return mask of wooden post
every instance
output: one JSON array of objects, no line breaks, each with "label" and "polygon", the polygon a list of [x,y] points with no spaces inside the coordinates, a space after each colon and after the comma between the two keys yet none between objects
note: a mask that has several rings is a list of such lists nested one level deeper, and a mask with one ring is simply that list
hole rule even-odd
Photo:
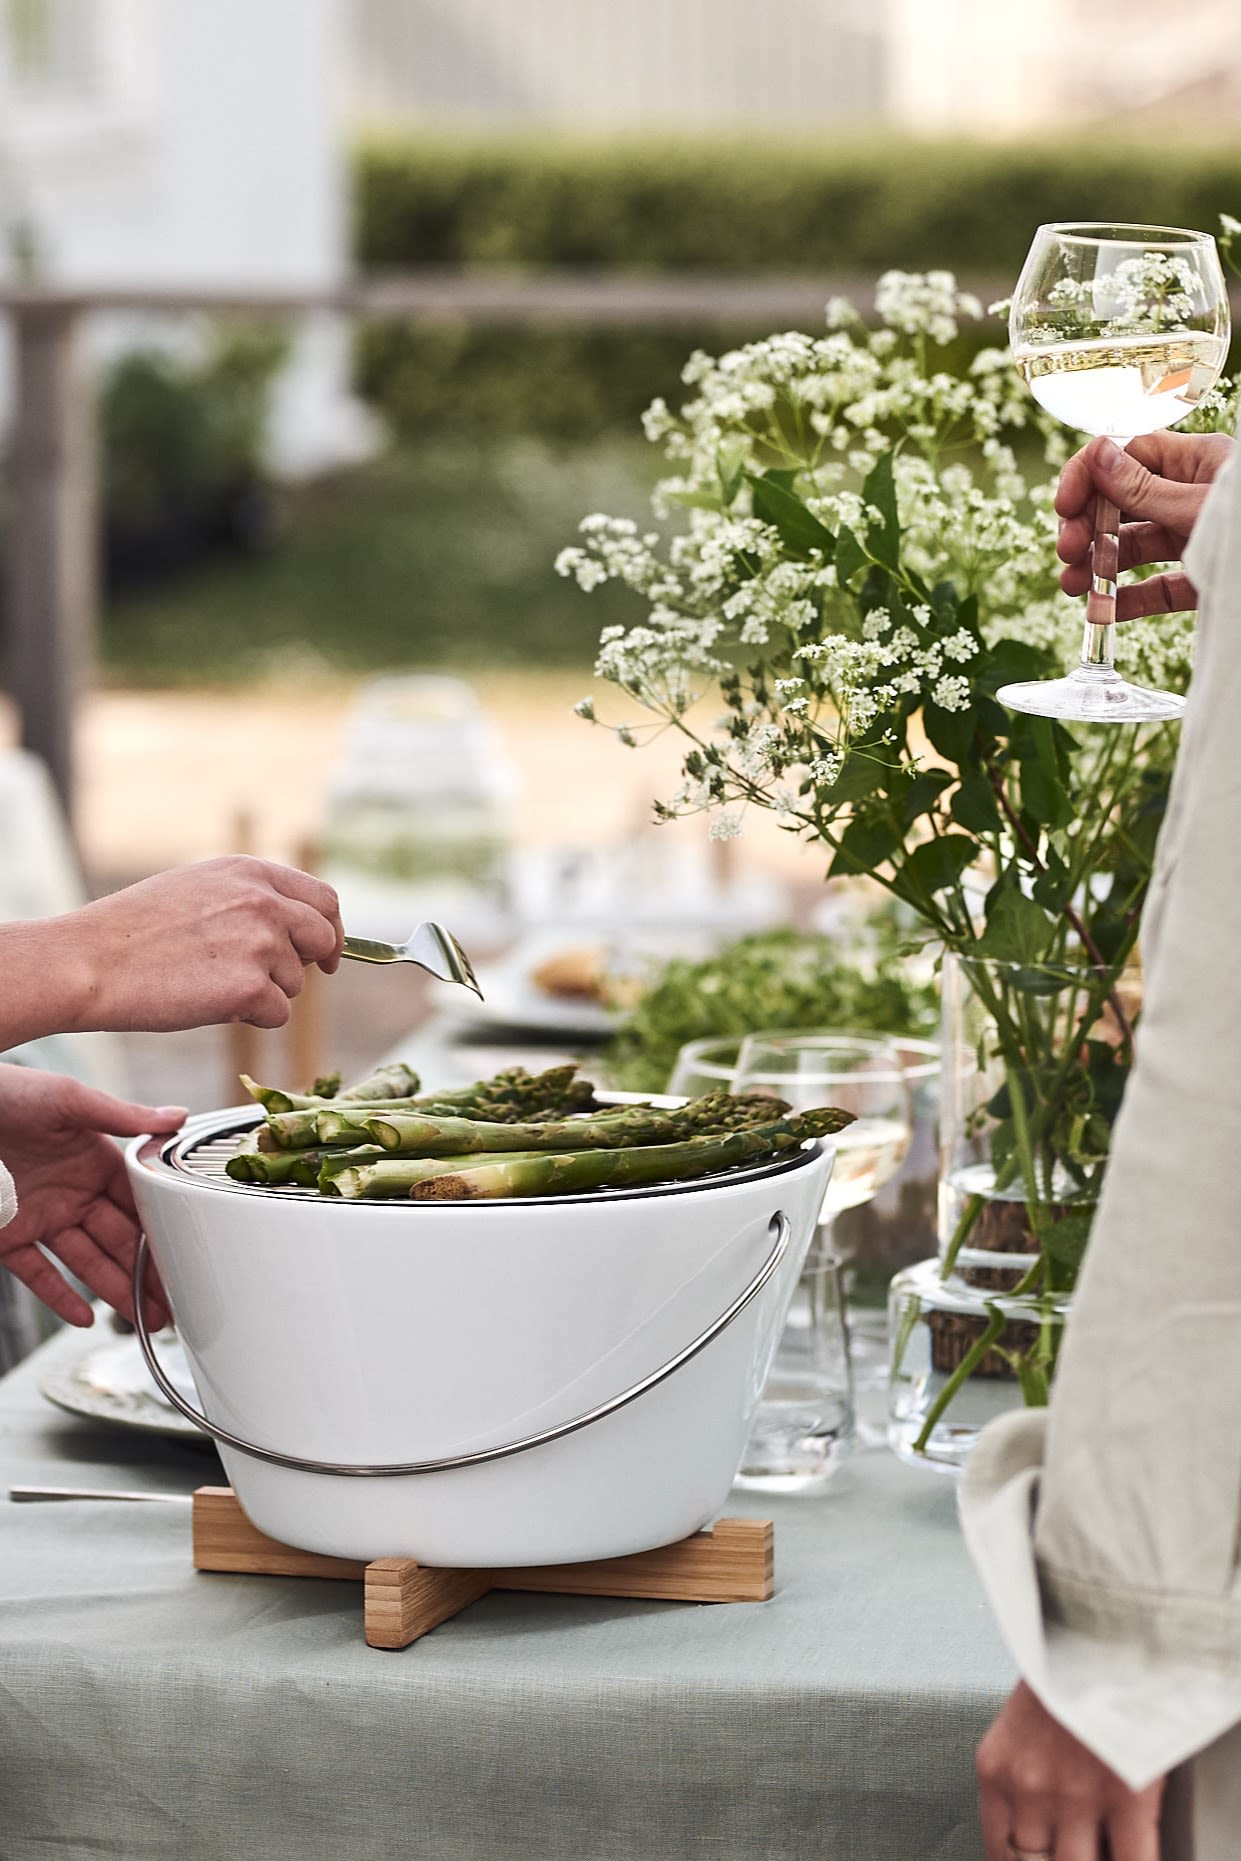
[{"label": "wooden post", "polygon": [[82,352],[80,312],[73,305],[43,303],[15,309],[16,405],[12,444],[7,596],[12,694],[21,714],[21,743],[45,760],[70,819],[73,799],[73,724],[77,696],[89,682],[94,660],[97,602],[96,465],[94,392]]}]

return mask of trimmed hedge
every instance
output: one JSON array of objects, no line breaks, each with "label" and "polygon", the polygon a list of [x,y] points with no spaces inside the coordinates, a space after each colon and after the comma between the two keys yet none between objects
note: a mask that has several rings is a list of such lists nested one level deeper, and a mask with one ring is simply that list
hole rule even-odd
[{"label": "trimmed hedge", "polygon": [[395,430],[415,440],[438,433],[479,440],[526,434],[553,441],[576,442],[604,433],[637,433],[641,413],[657,394],[675,404],[683,392],[679,372],[695,346],[714,351],[767,332],[709,327],[692,330],[491,327],[461,324],[416,325],[386,322],[360,328],[354,343],[358,386]]},{"label": "trimmed hedge", "polygon": [[365,140],[355,156],[356,256],[363,268],[425,265],[610,266],[628,270],[819,271],[844,275],[943,266],[980,277],[1001,279],[1019,267],[1034,227],[1042,221],[1080,218],[1152,221],[1214,229],[1218,212],[1241,210],[1241,147],[1129,144],[1083,137],[1073,145],[1042,146],[896,142],[882,144],[666,143],[620,140],[453,140],[404,137]]},{"label": "trimmed hedge", "polygon": [[[1241,148],[1080,142],[1052,147],[897,142],[875,145],[658,143],[621,140],[459,140],[390,137],[363,142],[355,156],[356,257],[363,270],[424,266],[593,267],[632,271],[815,272],[842,278],[872,276],[887,268],[946,268],[984,284],[1015,278],[1035,224],[1051,219],[1107,218],[1215,227],[1220,210],[1241,214]],[[694,346],[716,350],[766,331],[718,324],[668,330],[376,325],[358,334],[359,384],[398,430],[488,435],[523,431],[565,440],[630,426],[655,394],[676,398],[681,365]]]}]

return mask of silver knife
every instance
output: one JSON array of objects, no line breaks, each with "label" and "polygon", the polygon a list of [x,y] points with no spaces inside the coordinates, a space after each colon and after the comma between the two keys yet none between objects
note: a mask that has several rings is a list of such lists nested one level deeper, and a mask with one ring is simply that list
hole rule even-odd
[{"label": "silver knife", "polygon": [[9,1499],[15,1503],[34,1503],[68,1501],[109,1501],[143,1503],[168,1503],[188,1506],[192,1504],[192,1495],[159,1491],[100,1489],[48,1486],[20,1485],[9,1488]]}]

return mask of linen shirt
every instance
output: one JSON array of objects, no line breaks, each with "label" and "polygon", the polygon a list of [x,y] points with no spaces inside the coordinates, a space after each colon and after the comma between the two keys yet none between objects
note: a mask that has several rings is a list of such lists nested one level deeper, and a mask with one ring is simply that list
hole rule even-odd
[{"label": "linen shirt", "polygon": [[1106,1182],[1048,1410],[1012,1414],[984,1431],[962,1482],[961,1511],[967,1540],[1020,1671],[1052,1714],[1136,1789],[1212,1745],[1202,1769],[1193,1833],[1174,1840],[1176,1854],[1235,1856],[1241,1849],[1241,1736],[1222,1737],[1241,1721],[1241,1574],[1237,1566],[1241,1513],[1241,473],[1234,455],[1212,489],[1184,560],[1200,596],[1196,667],[1142,932],[1146,987],[1137,1058],[1116,1126]]}]

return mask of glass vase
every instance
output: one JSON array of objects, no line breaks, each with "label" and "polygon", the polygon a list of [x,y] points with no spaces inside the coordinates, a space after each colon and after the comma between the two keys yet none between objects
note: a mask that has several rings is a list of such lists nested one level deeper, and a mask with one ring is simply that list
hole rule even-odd
[{"label": "glass vase", "polygon": [[1133,1031],[1141,1003],[1141,973],[1132,968],[999,962],[948,954],[942,977],[942,1063],[938,1232],[940,1261],[969,1285],[1014,1292],[1042,1255],[1051,1258],[1050,1277],[1065,1289],[1065,1271],[1074,1277],[1101,1187],[1115,1117],[1132,1059]]},{"label": "glass vase", "polygon": [[894,1281],[889,1309],[891,1443],[899,1455],[959,1467],[984,1423],[1003,1409],[1047,1401],[1063,1328],[1101,1190],[1112,1130],[1132,1061],[1134,1030],[1141,1003],[1141,974],[1124,965],[1002,962],[950,954],[943,967],[937,1260],[915,1266]]},{"label": "glass vase", "polygon": [[[954,1276],[942,1278],[940,1261],[933,1257],[895,1275],[889,1291],[889,1321],[892,1346],[888,1441],[898,1458],[953,1473],[960,1471],[983,1426],[1023,1402],[1021,1366],[1036,1375],[1056,1361],[1072,1295],[1015,1296],[983,1291]],[[971,1354],[990,1337],[990,1341],[964,1373]]]}]

